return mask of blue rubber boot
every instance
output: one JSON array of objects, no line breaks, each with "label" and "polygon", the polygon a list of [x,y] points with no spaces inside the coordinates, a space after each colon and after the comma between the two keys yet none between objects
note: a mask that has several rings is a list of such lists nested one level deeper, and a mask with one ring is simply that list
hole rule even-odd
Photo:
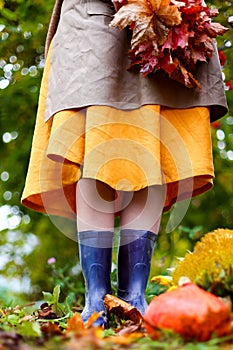
[{"label": "blue rubber boot", "polygon": [[124,300],[139,310],[143,315],[147,307],[147,303],[145,297],[145,291],[150,271],[151,261],[156,238],[155,234],[149,231],[125,229],[121,231],[120,238],[120,243],[118,255],[118,297]]},{"label": "blue rubber boot", "polygon": [[104,304],[104,298],[105,294],[111,293],[111,283],[110,279],[112,256],[112,248],[113,232],[107,231],[100,232],[96,231],[83,231],[78,234],[80,266],[81,265],[85,283],[85,306],[81,315],[81,317],[85,323],[94,312],[103,312],[101,316],[93,323],[93,326],[107,326],[107,313]]}]

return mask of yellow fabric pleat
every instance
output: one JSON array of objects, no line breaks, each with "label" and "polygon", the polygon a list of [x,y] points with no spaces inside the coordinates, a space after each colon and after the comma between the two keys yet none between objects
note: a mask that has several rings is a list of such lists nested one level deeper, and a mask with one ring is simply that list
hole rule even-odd
[{"label": "yellow fabric pleat", "polygon": [[214,174],[211,143],[209,110],[205,107],[200,107],[185,109],[171,109],[156,105],[147,105],[133,111],[124,111],[105,106],[91,106],[82,110],[68,110],[60,111],[50,118],[48,122],[44,122],[44,113],[46,106],[46,98],[48,91],[48,78],[50,66],[50,52],[49,52],[42,82],[36,123],[32,146],[31,155],[24,191],[22,197],[22,203],[34,210],[67,217],[75,218],[76,212],[76,184],[81,175],[86,178],[97,179],[106,183],[117,191],[136,191],[151,185],[166,185],[166,198],[164,210],[168,210],[176,201],[192,197],[205,191],[211,187]]}]

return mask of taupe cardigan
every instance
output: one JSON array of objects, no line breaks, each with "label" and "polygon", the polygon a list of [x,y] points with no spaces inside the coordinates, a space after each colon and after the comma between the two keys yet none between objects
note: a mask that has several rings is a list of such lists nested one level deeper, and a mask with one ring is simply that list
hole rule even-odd
[{"label": "taupe cardigan", "polygon": [[46,40],[45,47],[45,55],[47,56],[49,46],[54,35],[56,31],[58,23],[60,18],[61,8],[63,1],[64,0],[56,0],[53,10],[50,22]]}]

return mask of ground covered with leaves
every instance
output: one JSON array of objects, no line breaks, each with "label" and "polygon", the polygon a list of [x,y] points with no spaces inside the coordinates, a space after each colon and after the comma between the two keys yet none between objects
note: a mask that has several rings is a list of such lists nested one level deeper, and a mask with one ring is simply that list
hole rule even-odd
[{"label": "ground covered with leaves", "polygon": [[213,338],[206,342],[198,342],[183,340],[180,336],[168,331],[164,331],[160,338],[156,340],[152,340],[146,332],[143,318],[137,310],[126,303],[119,303],[119,299],[109,296],[107,302],[109,306],[109,328],[105,329],[96,327],[92,327],[92,323],[98,318],[98,314],[93,314],[84,326],[81,318],[79,306],[75,305],[70,305],[68,299],[63,303],[59,303],[60,291],[60,286],[58,285],[54,288],[53,293],[43,293],[44,298],[43,302],[37,302],[22,306],[1,308],[0,313],[0,350],[7,350],[56,349],[60,350],[99,349],[113,350],[122,349],[169,349],[173,350],[177,349],[192,350],[213,350],[218,349],[227,350],[233,349],[233,335],[220,338]]}]

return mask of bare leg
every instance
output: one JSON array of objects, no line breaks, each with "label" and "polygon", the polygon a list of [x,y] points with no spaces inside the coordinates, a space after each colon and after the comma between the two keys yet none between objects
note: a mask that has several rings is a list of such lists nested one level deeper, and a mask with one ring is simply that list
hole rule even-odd
[{"label": "bare leg", "polygon": [[104,231],[114,231],[114,203],[115,193],[113,189],[109,186],[102,182],[91,179],[86,179],[82,178],[84,179],[80,179],[77,185],[77,209],[78,215],[77,220],[78,232],[89,230]]},{"label": "bare leg", "polygon": [[[127,206],[122,210],[120,223],[121,229],[147,230],[157,234],[159,230],[161,216],[163,208],[165,195],[165,188],[162,186],[153,186],[134,192],[133,196],[131,200]],[[129,196],[133,195],[125,193],[124,196],[123,207],[127,201]]]}]

